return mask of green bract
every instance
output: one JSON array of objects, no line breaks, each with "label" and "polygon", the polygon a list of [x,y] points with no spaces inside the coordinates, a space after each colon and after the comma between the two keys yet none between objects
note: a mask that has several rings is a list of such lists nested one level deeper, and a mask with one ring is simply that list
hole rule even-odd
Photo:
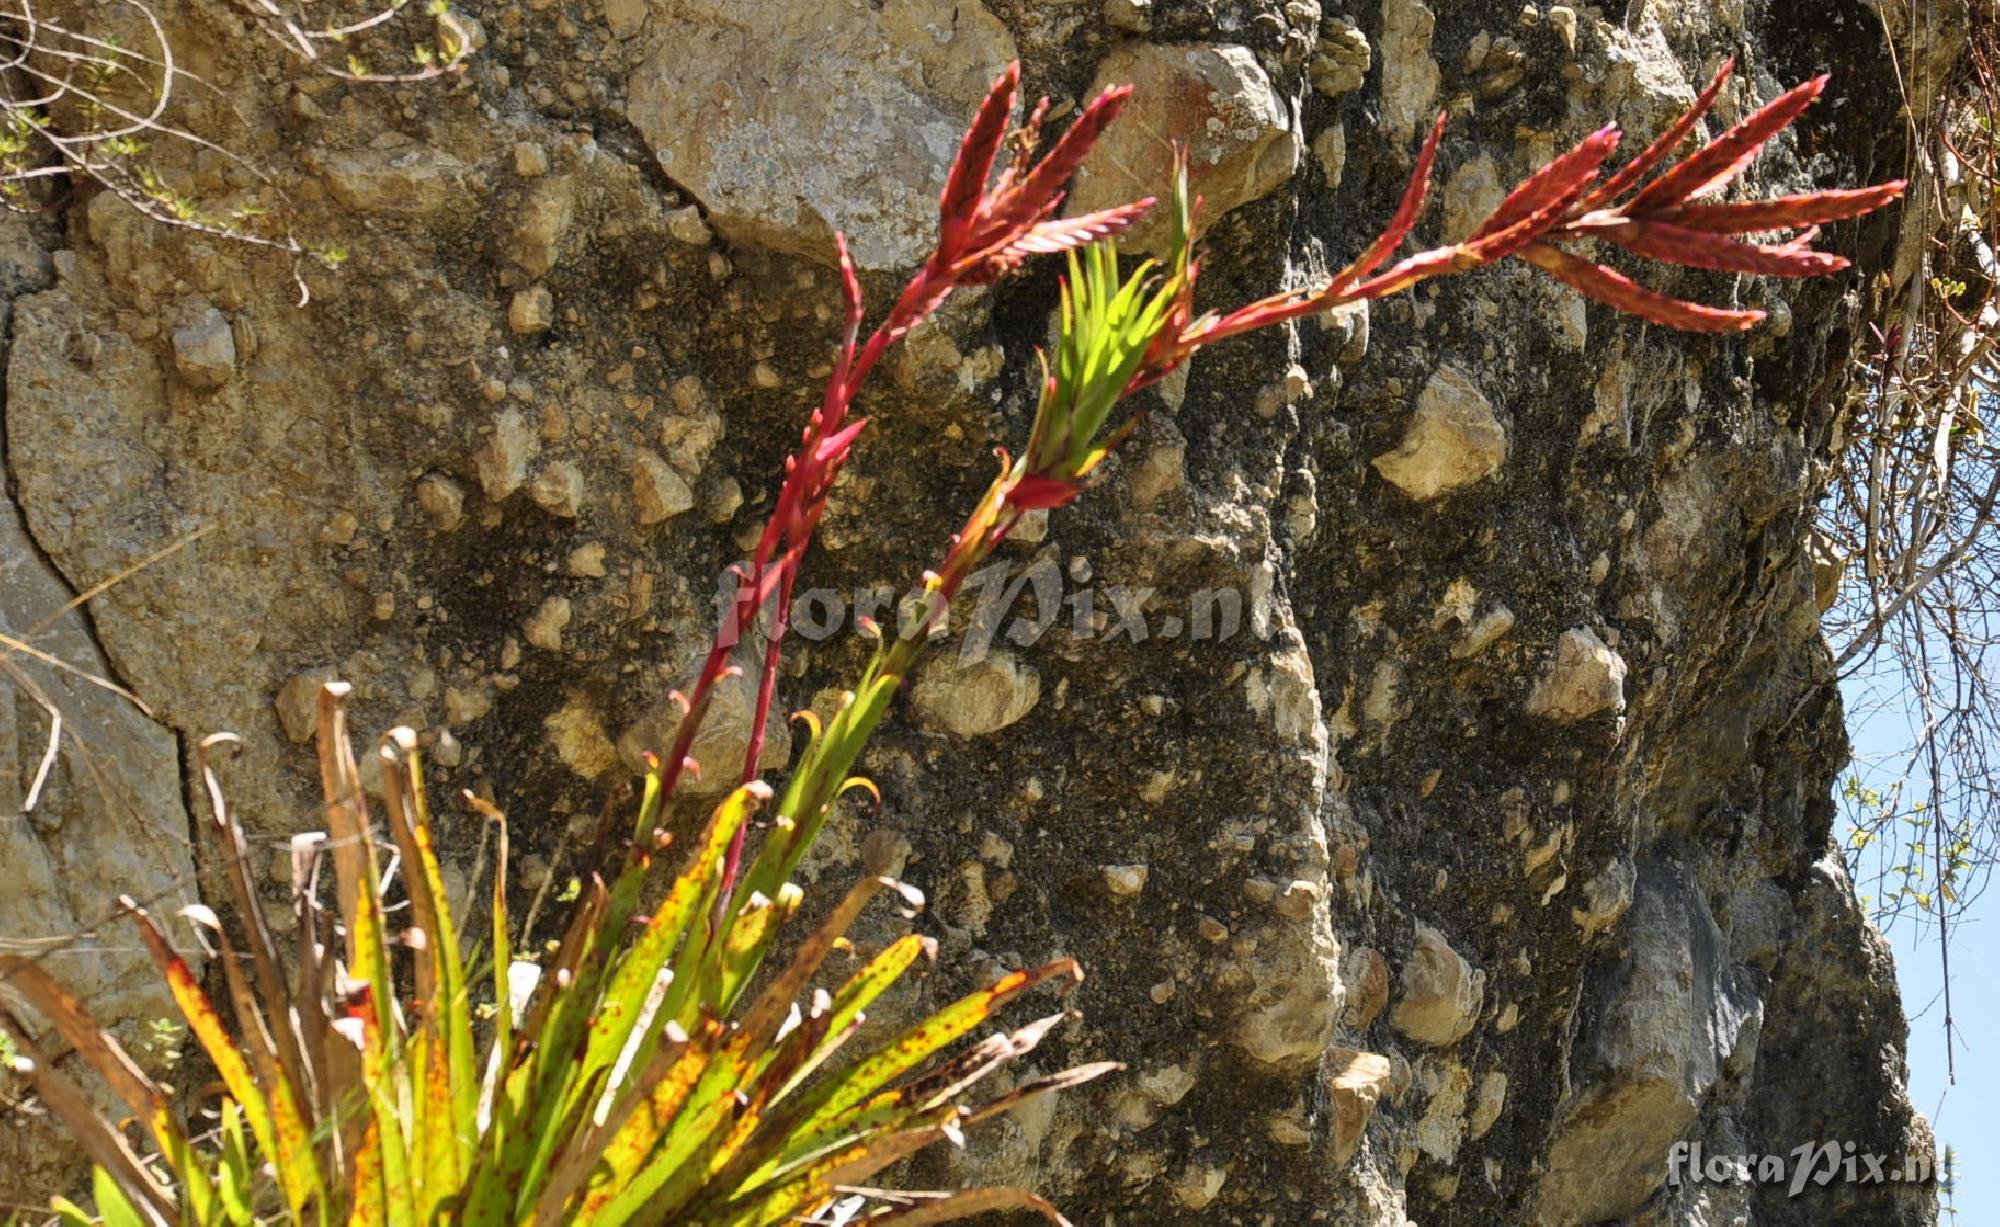
[{"label": "green bract", "polygon": [[1123,426],[1100,438],[1113,407],[1124,397],[1150,346],[1166,324],[1179,295],[1180,276],[1156,276],[1157,262],[1145,261],[1127,278],[1118,277],[1116,243],[1107,240],[1068,255],[1069,275],[1062,288],[1061,331],[1053,369],[1048,372],[1027,454],[1027,473],[1071,482],[1088,475],[1127,432]]}]

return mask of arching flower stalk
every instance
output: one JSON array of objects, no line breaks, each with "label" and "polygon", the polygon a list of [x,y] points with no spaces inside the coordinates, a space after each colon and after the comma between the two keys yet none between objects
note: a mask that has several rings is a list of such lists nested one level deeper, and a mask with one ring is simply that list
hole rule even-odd
[{"label": "arching flower stalk", "polygon": [[[743,784],[756,779],[797,572],[826,508],[828,498],[867,419],[848,419],[855,396],[885,351],[938,309],[956,288],[991,284],[1031,255],[1064,252],[1117,234],[1150,209],[1150,198],[1073,218],[1057,217],[1067,181],[1129,97],[1130,87],[1111,88],[1093,100],[1040,160],[1031,156],[1050,101],[1042,98],[1013,142],[1014,156],[996,178],[991,172],[1007,139],[1019,81],[1019,65],[1009,65],[990,90],[963,140],[941,195],[938,243],[928,261],[906,285],[883,322],[861,343],[864,297],[843,236],[835,239],[847,313],[845,337],[819,406],[804,428],[800,446],[786,461],[784,483],[750,561],[736,570],[737,591],[696,681],[664,764],[665,794],[672,799],[716,686],[734,668],[735,651],[766,607],[772,612],[748,745],[740,771]],[[733,888],[745,835],[739,831],[730,848],[725,879]]]},{"label": "arching flower stalk", "polygon": [[[832,721],[816,733],[779,806],[773,855],[750,880],[756,889],[775,890],[810,845],[859,751],[964,582],[1029,512],[1062,506],[1078,496],[1092,472],[1137,427],[1140,414],[1116,417],[1116,405],[1178,369],[1205,345],[1350,303],[1383,298],[1428,279],[1521,258],[1589,296],[1653,323],[1691,331],[1732,332],[1754,326],[1765,313],[1711,307],[1662,295],[1555,245],[1597,238],[1659,262],[1689,267],[1790,276],[1824,275],[1848,267],[1844,257],[1809,250],[1818,224],[1866,214],[1899,196],[1903,182],[1736,204],[1703,202],[1742,173],[1765,143],[1793,122],[1825,87],[1824,76],[1790,90],[1649,182],[1642,182],[1673,155],[1714,104],[1734,65],[1726,62],[1694,104],[1636,158],[1606,179],[1601,169],[1621,140],[1616,127],[1602,128],[1531,176],[1464,240],[1388,263],[1421,219],[1445,118],[1441,114],[1425,141],[1390,225],[1348,266],[1318,290],[1283,292],[1226,313],[1194,313],[1199,268],[1193,253],[1194,213],[1184,161],[1175,183],[1170,254],[1163,266],[1149,260],[1121,279],[1111,239],[1070,254],[1055,359],[1044,367],[1044,385],[1030,441],[1018,459],[1002,452],[1000,473],[882,643],[862,680]],[[989,98],[966,149],[981,148],[998,129]],[[1776,230],[1803,231],[1785,242],[1765,246],[1742,236]],[[945,200],[971,192],[958,171],[979,164],[962,156]],[[1138,215],[1136,204],[1098,217],[1120,230]],[[1067,139],[1044,165],[1070,165]],[[934,258],[925,270],[956,267],[955,258]],[[1074,232],[1063,231],[1060,245],[1074,247]],[[1024,250],[1036,240],[1023,237],[1009,249]],[[945,225],[944,234],[983,233]],[[905,301],[922,299],[915,282]]]}]

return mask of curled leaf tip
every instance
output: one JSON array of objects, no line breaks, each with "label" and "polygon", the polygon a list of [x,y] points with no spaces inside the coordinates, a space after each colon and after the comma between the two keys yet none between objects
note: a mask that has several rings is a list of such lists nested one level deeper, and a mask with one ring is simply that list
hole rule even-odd
[{"label": "curled leaf tip", "polygon": [[883,796],[878,786],[868,777],[854,776],[845,780],[839,789],[840,794],[855,790],[867,792],[878,809],[883,805]]}]

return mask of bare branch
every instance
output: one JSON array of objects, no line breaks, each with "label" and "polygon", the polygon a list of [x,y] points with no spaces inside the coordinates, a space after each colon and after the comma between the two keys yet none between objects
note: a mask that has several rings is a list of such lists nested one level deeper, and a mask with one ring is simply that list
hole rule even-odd
[{"label": "bare branch", "polygon": [[[181,94],[192,87],[222,98],[220,92],[179,65],[171,40],[149,0],[116,0],[54,8],[37,0],[0,0],[0,205],[31,213],[48,207],[35,185],[62,179],[99,186],[155,222],[240,243],[334,261],[336,254],[316,252],[291,230],[292,209],[269,172],[253,158],[175,118]],[[475,42],[472,29],[441,1],[377,0],[358,5],[337,0],[281,5],[272,0],[237,0],[253,26],[312,72],[358,83],[400,83],[433,79],[462,71]],[[156,147],[163,141],[217,154],[255,180],[263,200],[229,207],[208,205],[177,184]],[[371,63],[414,66],[377,69]]]}]

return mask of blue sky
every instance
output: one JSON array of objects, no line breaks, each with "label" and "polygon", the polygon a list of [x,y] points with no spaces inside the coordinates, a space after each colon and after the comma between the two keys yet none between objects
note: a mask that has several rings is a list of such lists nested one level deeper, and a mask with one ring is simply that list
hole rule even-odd
[{"label": "blue sky", "polygon": [[[1970,914],[1958,924],[1950,949],[1956,1083],[1948,1083],[1942,990],[1944,982],[1935,928],[1899,921],[1889,929],[1905,1009],[1910,1021],[1909,1054],[1912,1099],[1932,1122],[1941,1150],[1948,1144],[1957,1150],[1957,1177],[1953,1199],[1957,1227],[1985,1227],[1994,1221],[1991,1208],[2000,1206],[2000,1029],[1992,1021],[2000,1016],[2000,959],[1990,947],[1991,919],[2000,916],[2000,899],[1989,893],[1975,900]],[[1857,766],[1865,771],[1867,763],[1909,747],[1908,714],[1892,706],[1873,709],[1850,728]],[[1861,712],[1882,699],[1879,687],[1869,699],[1858,685],[1849,686],[1850,712]],[[1871,883],[1858,883],[1862,894],[1872,893]]]},{"label": "blue sky", "polygon": [[1957,1024],[1956,1085],[1947,1085],[1939,957],[1933,933],[1920,942],[1913,926],[1900,926],[1891,934],[1905,1006],[1911,1020],[1909,1051],[1912,1099],[1933,1123],[1941,1147],[1951,1144],[1959,1155],[1954,1199],[1959,1227],[1983,1227],[1992,1222],[1991,1208],[2000,1207],[2000,1046],[1991,1020],[2000,1012],[2000,961],[1987,946],[1984,927],[1971,925],[1952,944],[1953,1013]]}]

